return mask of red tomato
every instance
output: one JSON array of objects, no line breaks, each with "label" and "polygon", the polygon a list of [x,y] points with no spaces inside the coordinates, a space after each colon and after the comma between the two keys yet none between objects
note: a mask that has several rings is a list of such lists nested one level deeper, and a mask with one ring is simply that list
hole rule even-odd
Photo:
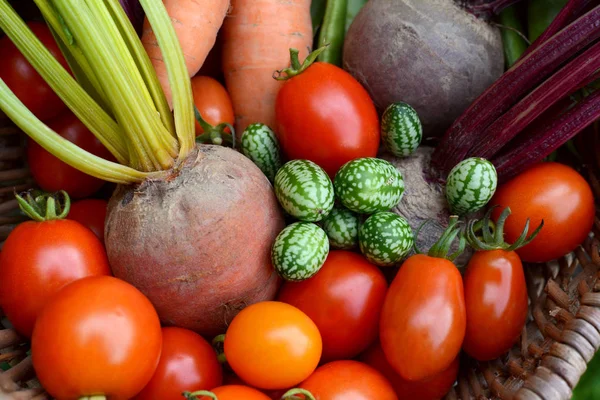
[{"label": "red tomato", "polygon": [[320,367],[306,380],[299,387],[306,390],[314,396],[316,400],[344,400],[348,399],[357,400],[396,400],[398,399],[390,383],[383,375],[373,368],[363,363],[356,361],[345,360],[331,362]]},{"label": "red tomato", "polygon": [[17,331],[30,338],[36,320],[42,308],[57,291],[70,282],[89,276],[110,275],[110,269],[103,245],[91,231],[79,223],[71,220],[56,220],[41,222],[27,221],[17,226],[7,238],[0,256],[0,305]]},{"label": "red tomato", "polygon": [[[47,120],[56,116],[67,107],[37,72],[7,36],[0,39],[0,77],[28,109],[41,120]],[[45,22],[28,22],[29,27],[35,35],[50,52],[60,63],[63,67],[69,70],[68,65]]]},{"label": "red tomato", "polygon": [[174,327],[167,327],[162,329],[162,350],[158,366],[152,378],[146,387],[134,398],[138,400],[181,400],[183,391],[198,390],[208,390],[222,385],[222,369],[217,359],[216,352],[206,340],[196,333],[182,328]]},{"label": "red tomato", "polygon": [[464,339],[466,326],[466,314],[462,278],[456,266],[449,260],[418,254],[410,257],[404,262],[389,288],[384,304],[380,324],[380,336],[381,344],[387,359],[399,375],[406,380],[415,381],[426,379],[446,370],[459,353]]},{"label": "red tomato", "polygon": [[104,243],[104,228],[107,210],[107,203],[105,200],[97,199],[86,199],[78,201],[72,203],[67,218],[73,220],[77,221],[92,230],[102,243]]},{"label": "red tomato", "polygon": [[307,159],[319,164],[332,178],[343,164],[354,159],[364,157],[375,157],[379,148],[380,138],[379,121],[375,107],[367,92],[349,73],[334,65],[320,62],[316,62],[302,73],[286,81],[279,92],[276,101],[277,135],[284,153],[290,159]]},{"label": "red tomato", "polygon": [[103,276],[83,278],[68,285],[55,295],[43,309],[35,326],[32,339],[32,361],[39,381],[51,396],[61,399],[77,399],[85,396],[102,395],[112,399],[130,399],[140,392],[150,380],[157,366],[161,351],[161,329],[158,316],[149,300],[135,287],[114,277]]},{"label": "red tomato", "polygon": [[318,329],[308,316],[294,306],[280,302],[266,301],[251,305],[242,310],[232,321],[227,330],[224,343],[224,350],[229,365],[240,378],[252,386],[263,389],[282,389],[292,387],[308,377],[318,365],[322,350],[322,340]]},{"label": "red tomato", "polygon": [[521,261],[516,253],[502,250],[476,252],[469,262],[464,277],[464,287],[467,318],[467,326],[463,349],[474,358],[481,361],[492,360],[507,352],[517,341],[525,324],[528,311],[528,298],[526,282]]},{"label": "red tomato", "polygon": [[302,282],[285,282],[277,300],[293,305],[307,314],[318,327],[323,339],[323,350],[322,361],[328,361],[352,358],[368,347],[377,337],[380,314],[387,288],[387,283],[383,274],[377,267],[367,261],[362,255],[348,251],[339,250],[330,252],[325,263],[317,275]]},{"label": "red tomato", "polygon": [[498,188],[490,205],[501,205],[493,212],[496,219],[505,207],[510,207],[511,213],[506,222],[504,229],[506,242],[513,243],[523,231],[527,218],[530,218],[529,234],[536,229],[543,218],[544,226],[538,236],[529,244],[517,250],[517,253],[524,262],[546,262],[561,257],[575,249],[588,235],[592,227],[595,214],[594,198],[590,186],[580,174],[570,167],[555,162],[545,162],[532,167]]},{"label": "red tomato", "polygon": [[[247,386],[237,385],[225,385],[211,390],[211,392],[215,394],[219,400],[271,400],[268,396],[261,392],[253,388]],[[204,396],[199,399],[202,400],[211,400],[213,399],[207,396]]]},{"label": "red tomato", "polygon": [[[191,81],[195,105],[204,120],[214,127],[224,122],[234,125],[234,113],[232,103],[228,93],[223,85],[213,78],[206,76],[194,76]],[[204,132],[199,123],[196,121],[196,137]]]},{"label": "red tomato", "polygon": [[[99,190],[105,182],[86,174],[66,164],[48,152],[31,139],[28,139],[27,157],[32,176],[42,189],[49,192],[64,190],[73,198],[80,198],[89,196]],[[112,155],[72,112],[66,112],[48,123],[49,127],[66,139],[87,151],[102,158],[112,160]]]},{"label": "red tomato", "polygon": [[360,360],[374,368],[384,375],[392,385],[399,399],[416,400],[438,400],[444,397],[449,391],[455,383],[459,369],[459,356],[454,360],[447,369],[431,377],[421,381],[408,381],[399,376],[389,364],[379,343],[377,342],[372,345],[368,350],[361,355]]}]

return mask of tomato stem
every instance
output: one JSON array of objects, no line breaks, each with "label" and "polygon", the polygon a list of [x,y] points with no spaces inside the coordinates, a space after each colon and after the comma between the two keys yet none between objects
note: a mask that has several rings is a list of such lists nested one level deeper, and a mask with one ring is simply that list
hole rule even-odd
[{"label": "tomato stem", "polygon": [[[232,125],[225,122],[215,126],[208,123],[201,115],[197,108],[194,105],[194,111],[195,117],[202,129],[204,133],[196,137],[196,143],[205,143],[209,142],[215,145],[222,145],[224,137],[226,142],[232,145],[234,149],[236,145],[235,135],[235,131]],[[226,128],[230,130],[231,134],[225,133]]]},{"label": "tomato stem", "polygon": [[[449,220],[449,224],[436,243],[429,249],[428,254],[431,257],[441,258],[453,261],[464,252],[466,245],[466,239],[459,225],[460,223],[458,216],[452,215]],[[457,237],[457,235],[459,239],[457,251],[451,254],[449,254],[452,244]],[[417,231],[415,237],[417,236],[422,228],[428,221],[427,221],[421,225]],[[422,252],[417,248],[415,243],[414,247],[417,254]]]},{"label": "tomato stem", "polygon": [[186,399],[191,400],[196,400],[201,397],[209,397],[214,400],[218,400],[217,396],[212,392],[204,390],[199,390],[201,391],[191,392],[183,392],[182,394]]},{"label": "tomato stem", "polygon": [[290,48],[291,67],[280,70],[274,71],[273,78],[277,80],[287,80],[293,77],[298,75],[303,72],[313,64],[318,57],[330,44],[327,44],[314,51],[309,53],[309,54],[302,64],[300,64],[299,57],[299,49]]},{"label": "tomato stem", "polygon": [[215,350],[217,354],[217,358],[220,364],[225,364],[227,361],[224,349],[225,334],[223,334],[216,336],[212,341],[212,345]]},{"label": "tomato stem", "polygon": [[282,396],[281,400],[293,400],[300,399],[299,397],[295,396],[295,395],[299,394],[304,396],[303,398],[306,400],[316,400],[314,396],[308,391],[304,389],[298,388],[293,388],[288,391]]},{"label": "tomato stem", "polygon": [[39,222],[61,219],[66,218],[70,209],[70,196],[63,190],[53,194],[42,192],[38,190],[30,190],[21,194],[14,194],[21,210],[30,218]]}]

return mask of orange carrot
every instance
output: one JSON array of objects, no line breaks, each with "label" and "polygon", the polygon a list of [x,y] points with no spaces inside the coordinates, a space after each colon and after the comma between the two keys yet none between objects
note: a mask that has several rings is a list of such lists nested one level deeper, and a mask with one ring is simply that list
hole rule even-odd
[{"label": "orange carrot", "polygon": [[[188,72],[190,77],[194,76],[201,68],[209,52],[215,44],[217,34],[222,24],[229,7],[229,0],[163,0],[165,7],[172,21],[184,55]],[[171,103],[171,94],[166,67],[155,36],[146,17],[141,40],[148,54],[157,73],[160,82],[170,105]]]},{"label": "orange carrot", "polygon": [[308,53],[308,48],[312,46],[312,25],[310,15],[310,0],[231,0],[232,7],[223,25],[223,67],[226,85],[232,100],[236,117],[235,130],[240,133],[251,123],[261,122],[275,129],[275,100],[282,83],[272,78],[274,71],[288,67],[290,63],[289,48],[300,49],[300,59],[304,59]]}]

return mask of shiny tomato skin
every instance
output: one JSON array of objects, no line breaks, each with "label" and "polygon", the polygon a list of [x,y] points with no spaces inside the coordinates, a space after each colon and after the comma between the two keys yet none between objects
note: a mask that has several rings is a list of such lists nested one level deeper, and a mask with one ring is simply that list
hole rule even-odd
[{"label": "shiny tomato skin", "polygon": [[590,186],[582,176],[571,167],[556,162],[544,162],[534,166],[499,187],[489,205],[501,205],[493,212],[496,219],[505,207],[510,207],[512,214],[508,217],[504,230],[507,243],[513,243],[524,229],[527,218],[530,218],[529,234],[533,232],[543,219],[544,226],[538,236],[529,244],[516,251],[523,262],[546,262],[568,254],[584,241],[591,230],[595,215],[594,197]]},{"label": "shiny tomato skin", "polygon": [[518,340],[526,321],[528,310],[528,296],[525,277],[522,264],[518,255],[514,251],[495,250],[476,252],[469,261],[464,277],[465,302],[467,317],[467,326],[463,349],[474,358],[481,361],[488,361],[499,357],[508,351]]},{"label": "shiny tomato skin", "polygon": [[[34,179],[43,190],[53,192],[64,190],[73,198],[81,198],[89,196],[99,190],[105,182],[99,179],[86,174],[66,164],[44,149],[32,139],[28,139],[27,158],[31,173]],[[75,115],[68,111],[49,121],[47,125],[61,136],[85,150],[104,159],[112,160],[112,155]]]},{"label": "shiny tomato skin", "polygon": [[339,360],[322,365],[306,380],[299,387],[308,391],[318,400],[344,400],[348,399],[357,400],[398,400],[391,384],[382,374],[373,368],[361,362],[349,360]]},{"label": "shiny tomato skin", "polygon": [[35,322],[43,307],[55,293],[70,282],[89,276],[110,275],[111,273],[104,247],[95,235],[88,229],[76,221],[66,220],[53,220],[55,221],[37,222],[29,221],[19,224],[11,233],[4,244],[0,259],[0,305],[17,331],[26,337],[30,337],[33,331]]},{"label": "shiny tomato skin", "polygon": [[198,390],[208,390],[220,386],[222,382],[222,368],[217,359],[216,352],[204,338],[195,332],[186,329],[175,327],[164,327],[162,331],[162,350],[159,363],[153,376],[144,389],[136,396],[134,400],[181,400],[183,391]]},{"label": "shiny tomato skin", "polygon": [[379,148],[380,138],[379,121],[376,109],[368,93],[349,73],[334,65],[320,62],[316,62],[302,73],[286,81],[280,90],[276,99],[277,136],[284,154],[290,159],[307,159],[319,164],[332,178],[343,164],[354,159],[364,157],[375,157]]},{"label": "shiny tomato skin", "polygon": [[72,203],[67,218],[79,222],[91,230],[99,239],[104,244],[104,228],[107,210],[107,201],[100,199],[83,199]]},{"label": "shiny tomato skin", "polygon": [[225,335],[224,348],[226,358],[231,369],[245,382],[251,386],[262,389],[282,389],[292,387],[304,380],[315,370],[321,357],[322,349],[322,341],[318,328],[310,318],[297,308],[285,303],[274,301],[264,301],[246,307],[232,320]]},{"label": "shiny tomato skin", "polygon": [[449,391],[456,381],[459,369],[459,356],[454,360],[447,369],[431,377],[421,381],[407,381],[397,374],[386,359],[380,344],[377,342],[372,345],[360,356],[360,360],[383,374],[392,385],[399,399],[414,400],[438,400],[444,397]]},{"label": "shiny tomato skin", "polygon": [[323,340],[323,349],[322,362],[353,358],[370,345],[378,336],[380,314],[387,288],[387,283],[383,274],[377,267],[370,263],[362,255],[349,251],[335,250],[330,252],[322,268],[314,277],[300,282],[284,282],[277,300],[293,305],[308,315],[318,327]]},{"label": "shiny tomato skin", "polygon": [[[218,400],[271,400],[268,396],[261,392],[253,388],[247,386],[239,385],[226,385],[211,390],[211,392],[218,396]],[[204,396],[199,399],[202,400],[212,400],[210,397]]]},{"label": "shiny tomato skin", "polygon": [[449,366],[459,353],[464,339],[466,327],[466,313],[462,278],[456,266],[448,260],[418,254],[408,258],[402,265],[389,288],[384,304],[380,324],[380,335],[381,345],[389,362],[397,373],[403,378],[410,381],[423,380],[441,372]]},{"label": "shiny tomato skin", "polygon": [[49,394],[58,399],[76,399],[94,394],[101,394],[111,399],[130,399],[140,392],[150,380],[158,364],[162,344],[159,318],[150,301],[135,287],[114,277],[102,276],[84,278],[71,283],[58,292],[43,309],[35,326],[32,338],[32,360],[38,379]]},{"label": "shiny tomato skin", "polygon": [[[211,77],[197,75],[191,79],[192,88],[194,99],[194,103],[204,120],[212,126],[216,126],[224,122],[234,125],[234,114],[232,102],[229,95],[224,86],[215,79]],[[199,123],[196,120],[196,137],[204,132]]]},{"label": "shiny tomato skin", "polygon": [[[0,77],[22,102],[35,116],[44,121],[53,118],[66,109],[65,105],[6,35],[0,41]],[[70,70],[68,65],[46,24],[42,22],[32,21],[27,24],[34,34],[66,70]]]}]

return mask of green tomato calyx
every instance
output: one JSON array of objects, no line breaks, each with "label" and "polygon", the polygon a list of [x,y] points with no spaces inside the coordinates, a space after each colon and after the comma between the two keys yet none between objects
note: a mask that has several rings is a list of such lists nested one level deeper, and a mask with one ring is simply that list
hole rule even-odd
[{"label": "green tomato calyx", "polygon": [[63,219],[68,215],[70,208],[70,199],[68,194],[63,190],[52,194],[43,192],[38,190],[30,190],[20,194],[14,194],[22,212],[30,218],[38,222]]},{"label": "green tomato calyx", "polygon": [[299,49],[290,48],[291,67],[281,70],[274,71],[273,78],[277,80],[287,80],[296,76],[300,74],[310,67],[316,60],[321,53],[330,45],[326,44],[318,49],[309,53],[309,54],[302,64],[299,60]]},{"label": "green tomato calyx", "polygon": [[[459,216],[454,215],[449,218],[449,224],[438,240],[428,251],[427,255],[431,257],[446,259],[450,261],[454,261],[458,257],[464,252],[466,245],[466,239],[464,233],[460,227]],[[431,221],[427,220],[418,228],[415,234],[415,239],[413,247],[416,254],[424,254],[417,248],[417,238],[422,228]],[[458,236],[458,248],[456,252],[450,254],[450,250],[454,241]]]}]

